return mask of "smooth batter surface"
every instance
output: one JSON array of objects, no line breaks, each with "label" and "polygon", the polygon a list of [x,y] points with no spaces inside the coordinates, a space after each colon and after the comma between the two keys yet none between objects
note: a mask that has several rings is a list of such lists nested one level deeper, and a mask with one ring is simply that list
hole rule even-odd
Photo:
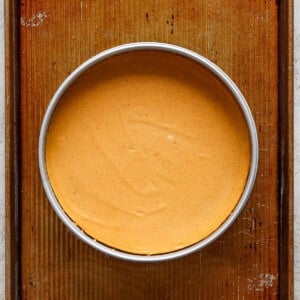
[{"label": "smooth batter surface", "polygon": [[234,208],[242,194],[248,173],[250,161],[250,143],[247,128],[240,111],[231,95],[221,83],[198,64],[180,56],[156,51],[140,51],[114,57],[102,62],[79,78],[65,94],[55,113],[49,129],[46,147],[46,163],[49,177],[55,193],[64,210],[86,233],[109,246],[129,252],[143,254],[153,254],[173,251],[195,243],[207,236],[220,226]]}]

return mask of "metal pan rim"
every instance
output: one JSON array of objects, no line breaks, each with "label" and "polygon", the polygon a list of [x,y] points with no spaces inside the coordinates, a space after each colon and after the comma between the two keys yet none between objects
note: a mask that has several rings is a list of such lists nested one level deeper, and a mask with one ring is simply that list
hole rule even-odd
[{"label": "metal pan rim", "polygon": [[[126,44],[111,48],[100,53],[87,60],[72,72],[62,83],[52,98],[44,116],[40,132],[38,150],[38,156],[39,168],[43,186],[49,201],[51,205],[60,219],[76,236],[89,245],[98,250],[108,255],[121,259],[137,262],[156,262],[169,260],[181,257],[192,253],[205,247],[214,241],[226,231],[238,217],[246,205],[251,194],[257,173],[259,150],[257,132],[254,120],[250,109],[243,95],[231,78],[215,64],[206,58],[197,53],[182,47],[172,44],[153,42],[138,42]],[[194,244],[182,249],[167,253],[148,255],[150,256],[129,253],[109,247],[94,239],[79,228],[69,217],[62,208],[52,189],[48,176],[46,168],[45,153],[45,147],[48,128],[53,114],[58,103],[66,90],[76,79],[80,75],[94,65],[109,57],[127,52],[140,50],[156,50],[170,52],[186,57],[195,61],[207,69],[213,74],[220,79],[231,92],[242,111],[248,128],[251,146],[251,158],[250,167],[246,184],[243,193],[233,211],[227,218],[214,232],[204,239]]]}]

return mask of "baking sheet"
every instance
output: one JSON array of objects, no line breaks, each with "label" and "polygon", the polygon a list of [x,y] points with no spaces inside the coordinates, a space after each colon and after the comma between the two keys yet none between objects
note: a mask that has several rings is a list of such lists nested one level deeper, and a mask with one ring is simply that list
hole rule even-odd
[{"label": "baking sheet", "polygon": [[[8,300],[18,297],[29,299],[238,299],[292,298],[293,283],[292,258],[292,134],[292,1],[173,1],[70,1],[6,1],[6,163],[6,291]],[[235,224],[217,241],[202,251],[176,261],[154,264],[135,264],[110,258],[90,248],[74,237],[56,217],[47,200],[41,185],[37,161],[37,146],[39,130],[44,112],[53,94],[63,79],[77,66],[91,56],[114,45],[136,41],[155,41],[173,43],[189,48],[207,57],[217,64],[232,77],[244,94],[252,110],[258,129],[260,148],[260,160],[257,181],[251,198],[246,208]]]}]

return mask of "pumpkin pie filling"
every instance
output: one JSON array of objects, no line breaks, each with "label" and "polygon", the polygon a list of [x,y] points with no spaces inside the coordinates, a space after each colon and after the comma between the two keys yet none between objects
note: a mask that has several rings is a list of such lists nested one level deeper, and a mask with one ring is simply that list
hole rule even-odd
[{"label": "pumpkin pie filling", "polygon": [[171,53],[149,50],[130,52],[109,58],[99,63],[80,76],[65,93],[55,111],[48,130],[46,145],[46,167],[53,190],[60,204],[69,217],[83,230],[95,239],[113,248],[132,253],[149,255],[174,251],[191,245],[207,237],[223,223],[235,207],[242,193],[247,179],[250,163],[250,140],[247,126],[242,113],[233,96],[220,80],[199,64],[191,60]]}]

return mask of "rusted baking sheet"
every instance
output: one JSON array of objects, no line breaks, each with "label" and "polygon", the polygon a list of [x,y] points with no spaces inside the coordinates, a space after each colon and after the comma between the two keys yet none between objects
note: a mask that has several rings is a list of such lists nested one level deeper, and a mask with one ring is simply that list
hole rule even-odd
[{"label": "rusted baking sheet", "polygon": [[[6,223],[6,299],[135,299],[293,299],[293,194],[292,141],[293,131],[292,23],[293,3],[289,0],[248,1],[232,0],[209,1],[199,0],[174,0],[82,1],[66,0],[28,1],[6,0]],[[233,78],[244,94],[252,110],[258,128],[260,148],[260,161],[256,185],[248,205],[236,223],[218,240],[204,250],[179,260],[154,264],[135,264],[107,257],[87,246],[73,236],[58,219],[49,205],[42,188],[38,171],[37,154],[38,136],[43,115],[52,95],[64,78],[77,66],[91,56],[114,45],[136,41],[157,41],[177,44],[191,49],[211,59]]]}]

